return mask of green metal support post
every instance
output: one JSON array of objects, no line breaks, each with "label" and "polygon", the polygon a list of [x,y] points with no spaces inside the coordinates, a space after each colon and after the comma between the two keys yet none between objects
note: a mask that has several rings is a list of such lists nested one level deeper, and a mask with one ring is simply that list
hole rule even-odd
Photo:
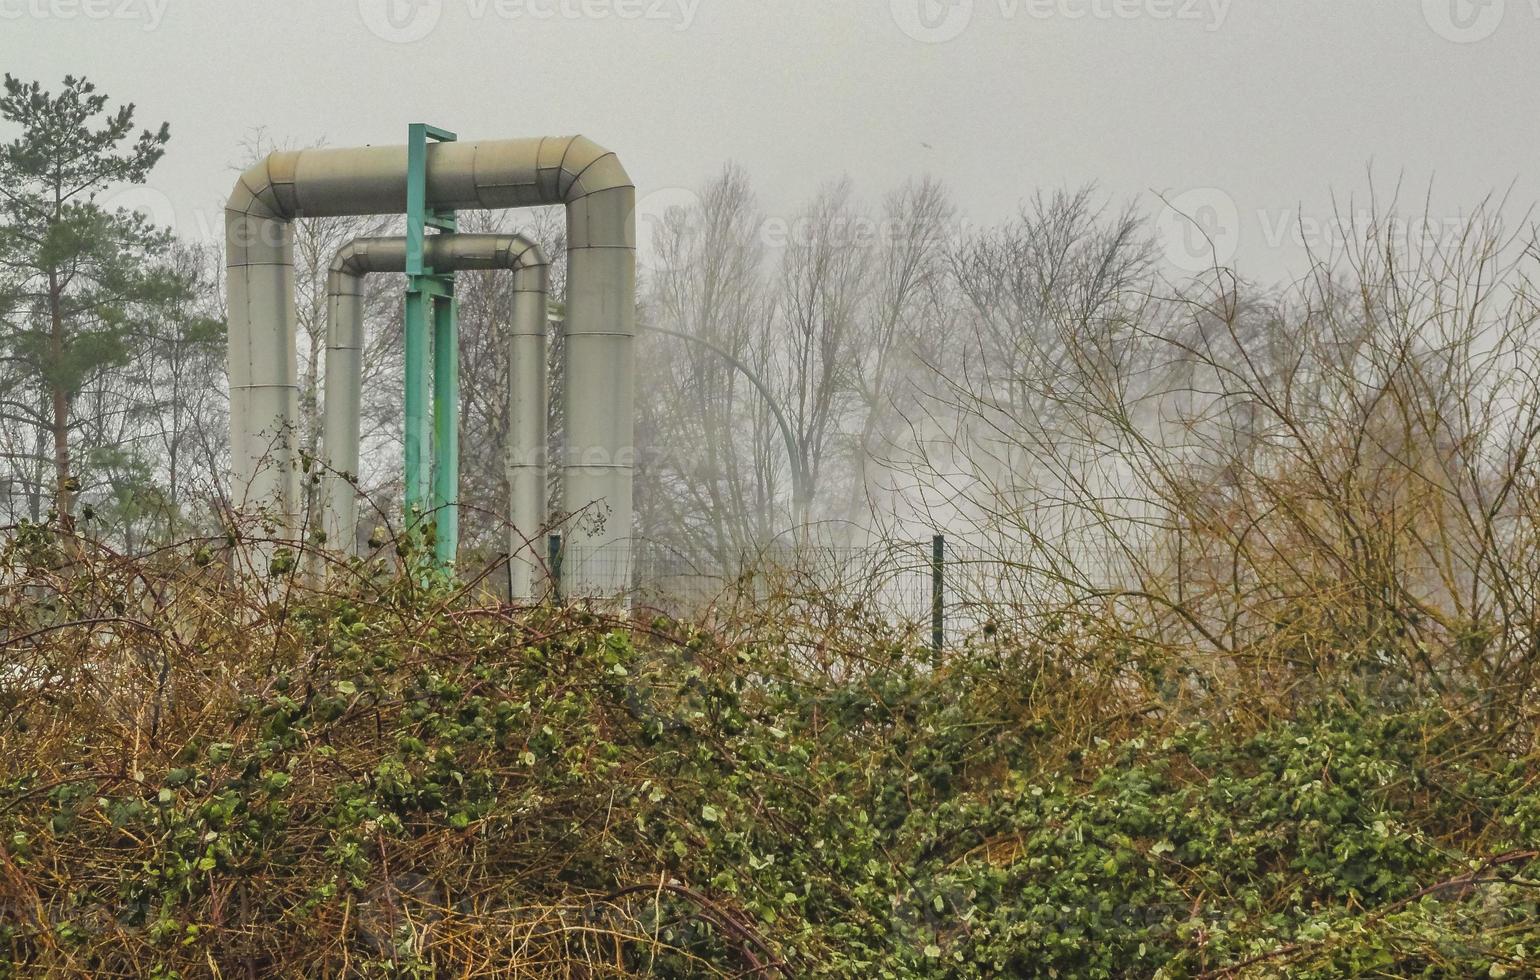
[{"label": "green metal support post", "polygon": [[433,476],[433,506],[436,517],[436,555],[441,564],[451,564],[456,557],[458,537],[459,431],[459,346],[457,318],[457,301],[451,296],[435,298],[434,311],[434,412],[435,466]]},{"label": "green metal support post", "polygon": [[[458,333],[453,274],[438,273],[424,262],[427,227],[452,232],[457,228],[454,212],[439,212],[427,206],[427,142],[454,142],[456,134],[418,122],[409,126],[407,189],[406,271],[408,278],[405,306],[405,502],[407,526],[413,528],[430,519],[435,529],[435,559],[445,568],[454,562],[458,541],[457,501],[459,476],[458,429]],[[428,388],[430,372],[432,391],[430,425]]]},{"label": "green metal support post", "polygon": [[428,494],[426,478],[432,449],[428,417],[427,394],[430,384],[429,336],[425,326],[427,319],[426,305],[432,301],[430,296],[419,290],[410,289],[406,292],[404,329],[405,351],[404,443],[405,455],[405,518],[408,529],[414,527],[425,513]]}]

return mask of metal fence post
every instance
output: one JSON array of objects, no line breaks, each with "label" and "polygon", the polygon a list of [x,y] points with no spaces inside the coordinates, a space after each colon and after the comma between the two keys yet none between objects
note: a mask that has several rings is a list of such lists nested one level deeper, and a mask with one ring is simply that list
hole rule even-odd
[{"label": "metal fence post", "polygon": [[562,597],[562,535],[558,533],[548,535],[548,563],[552,585],[552,598],[559,603]]},{"label": "metal fence post", "polygon": [[935,534],[932,540],[932,647],[934,663],[939,667],[944,637],[944,565],[945,555],[944,534]]}]

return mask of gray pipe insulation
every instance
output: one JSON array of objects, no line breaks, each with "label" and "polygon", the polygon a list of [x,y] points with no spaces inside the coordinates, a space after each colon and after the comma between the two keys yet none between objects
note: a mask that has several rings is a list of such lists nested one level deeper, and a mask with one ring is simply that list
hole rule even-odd
[{"label": "gray pipe insulation", "polygon": [[[570,562],[566,590],[573,595],[614,596],[628,585],[634,451],[635,188],[615,154],[580,136],[429,144],[427,151],[427,204],[438,209],[500,209],[562,204],[567,214],[568,293],[566,307],[564,417],[567,448],[562,459],[566,546],[577,557],[608,549],[621,560]],[[292,538],[299,525],[299,477],[294,440],[298,411],[292,222],[297,217],[403,213],[406,203],[406,146],[276,152],[241,175],[226,206],[233,499],[244,512],[263,511]]]},{"label": "gray pipe insulation", "polygon": [[[509,364],[507,473],[510,489],[510,581],[512,598],[533,598],[543,565],[539,536],[546,525],[546,311],[548,262],[537,245],[521,235],[453,234],[430,236],[424,242],[426,264],[439,272],[506,269],[513,270],[513,294],[508,345]],[[357,549],[357,498],[352,483],[359,471],[362,354],[364,347],[363,278],[371,273],[404,272],[407,255],[405,238],[359,238],[340,249],[329,270],[328,290],[323,451],[325,459],[322,523],[329,544],[350,555]]]}]

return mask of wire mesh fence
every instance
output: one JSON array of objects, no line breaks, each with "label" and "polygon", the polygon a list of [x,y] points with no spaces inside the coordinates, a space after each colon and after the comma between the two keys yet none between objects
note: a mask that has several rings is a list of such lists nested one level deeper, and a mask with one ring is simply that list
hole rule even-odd
[{"label": "wire mesh fence", "polygon": [[548,591],[559,581],[576,594],[582,582],[623,580],[629,584],[627,598],[633,609],[652,610],[680,617],[697,617],[718,608],[817,607],[880,620],[925,634],[937,646],[977,628],[1001,602],[1020,595],[1027,581],[1020,565],[997,554],[936,537],[920,540],[886,540],[855,547],[812,544],[790,544],[725,553],[700,553],[646,540],[589,550],[562,547],[558,539],[550,542]]}]

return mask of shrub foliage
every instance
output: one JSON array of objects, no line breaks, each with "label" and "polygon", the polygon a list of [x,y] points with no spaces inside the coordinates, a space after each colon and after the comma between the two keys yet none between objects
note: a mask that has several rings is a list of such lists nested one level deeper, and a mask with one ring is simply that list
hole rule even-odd
[{"label": "shrub foliage", "polygon": [[1526,729],[1436,698],[1372,688],[1360,678],[1320,678],[1309,696],[1271,703],[1191,693],[1081,617],[1034,625],[1029,639],[992,627],[939,668],[874,625],[820,636],[766,622],[736,633],[573,609],[516,610],[459,589],[353,565],[306,591],[279,575],[258,585],[220,570],[207,548],[187,547],[136,560],[61,548],[45,531],[20,533],[6,552],[0,684],[0,972],[17,976],[999,977],[1521,976],[1536,968],[1540,785]]}]

